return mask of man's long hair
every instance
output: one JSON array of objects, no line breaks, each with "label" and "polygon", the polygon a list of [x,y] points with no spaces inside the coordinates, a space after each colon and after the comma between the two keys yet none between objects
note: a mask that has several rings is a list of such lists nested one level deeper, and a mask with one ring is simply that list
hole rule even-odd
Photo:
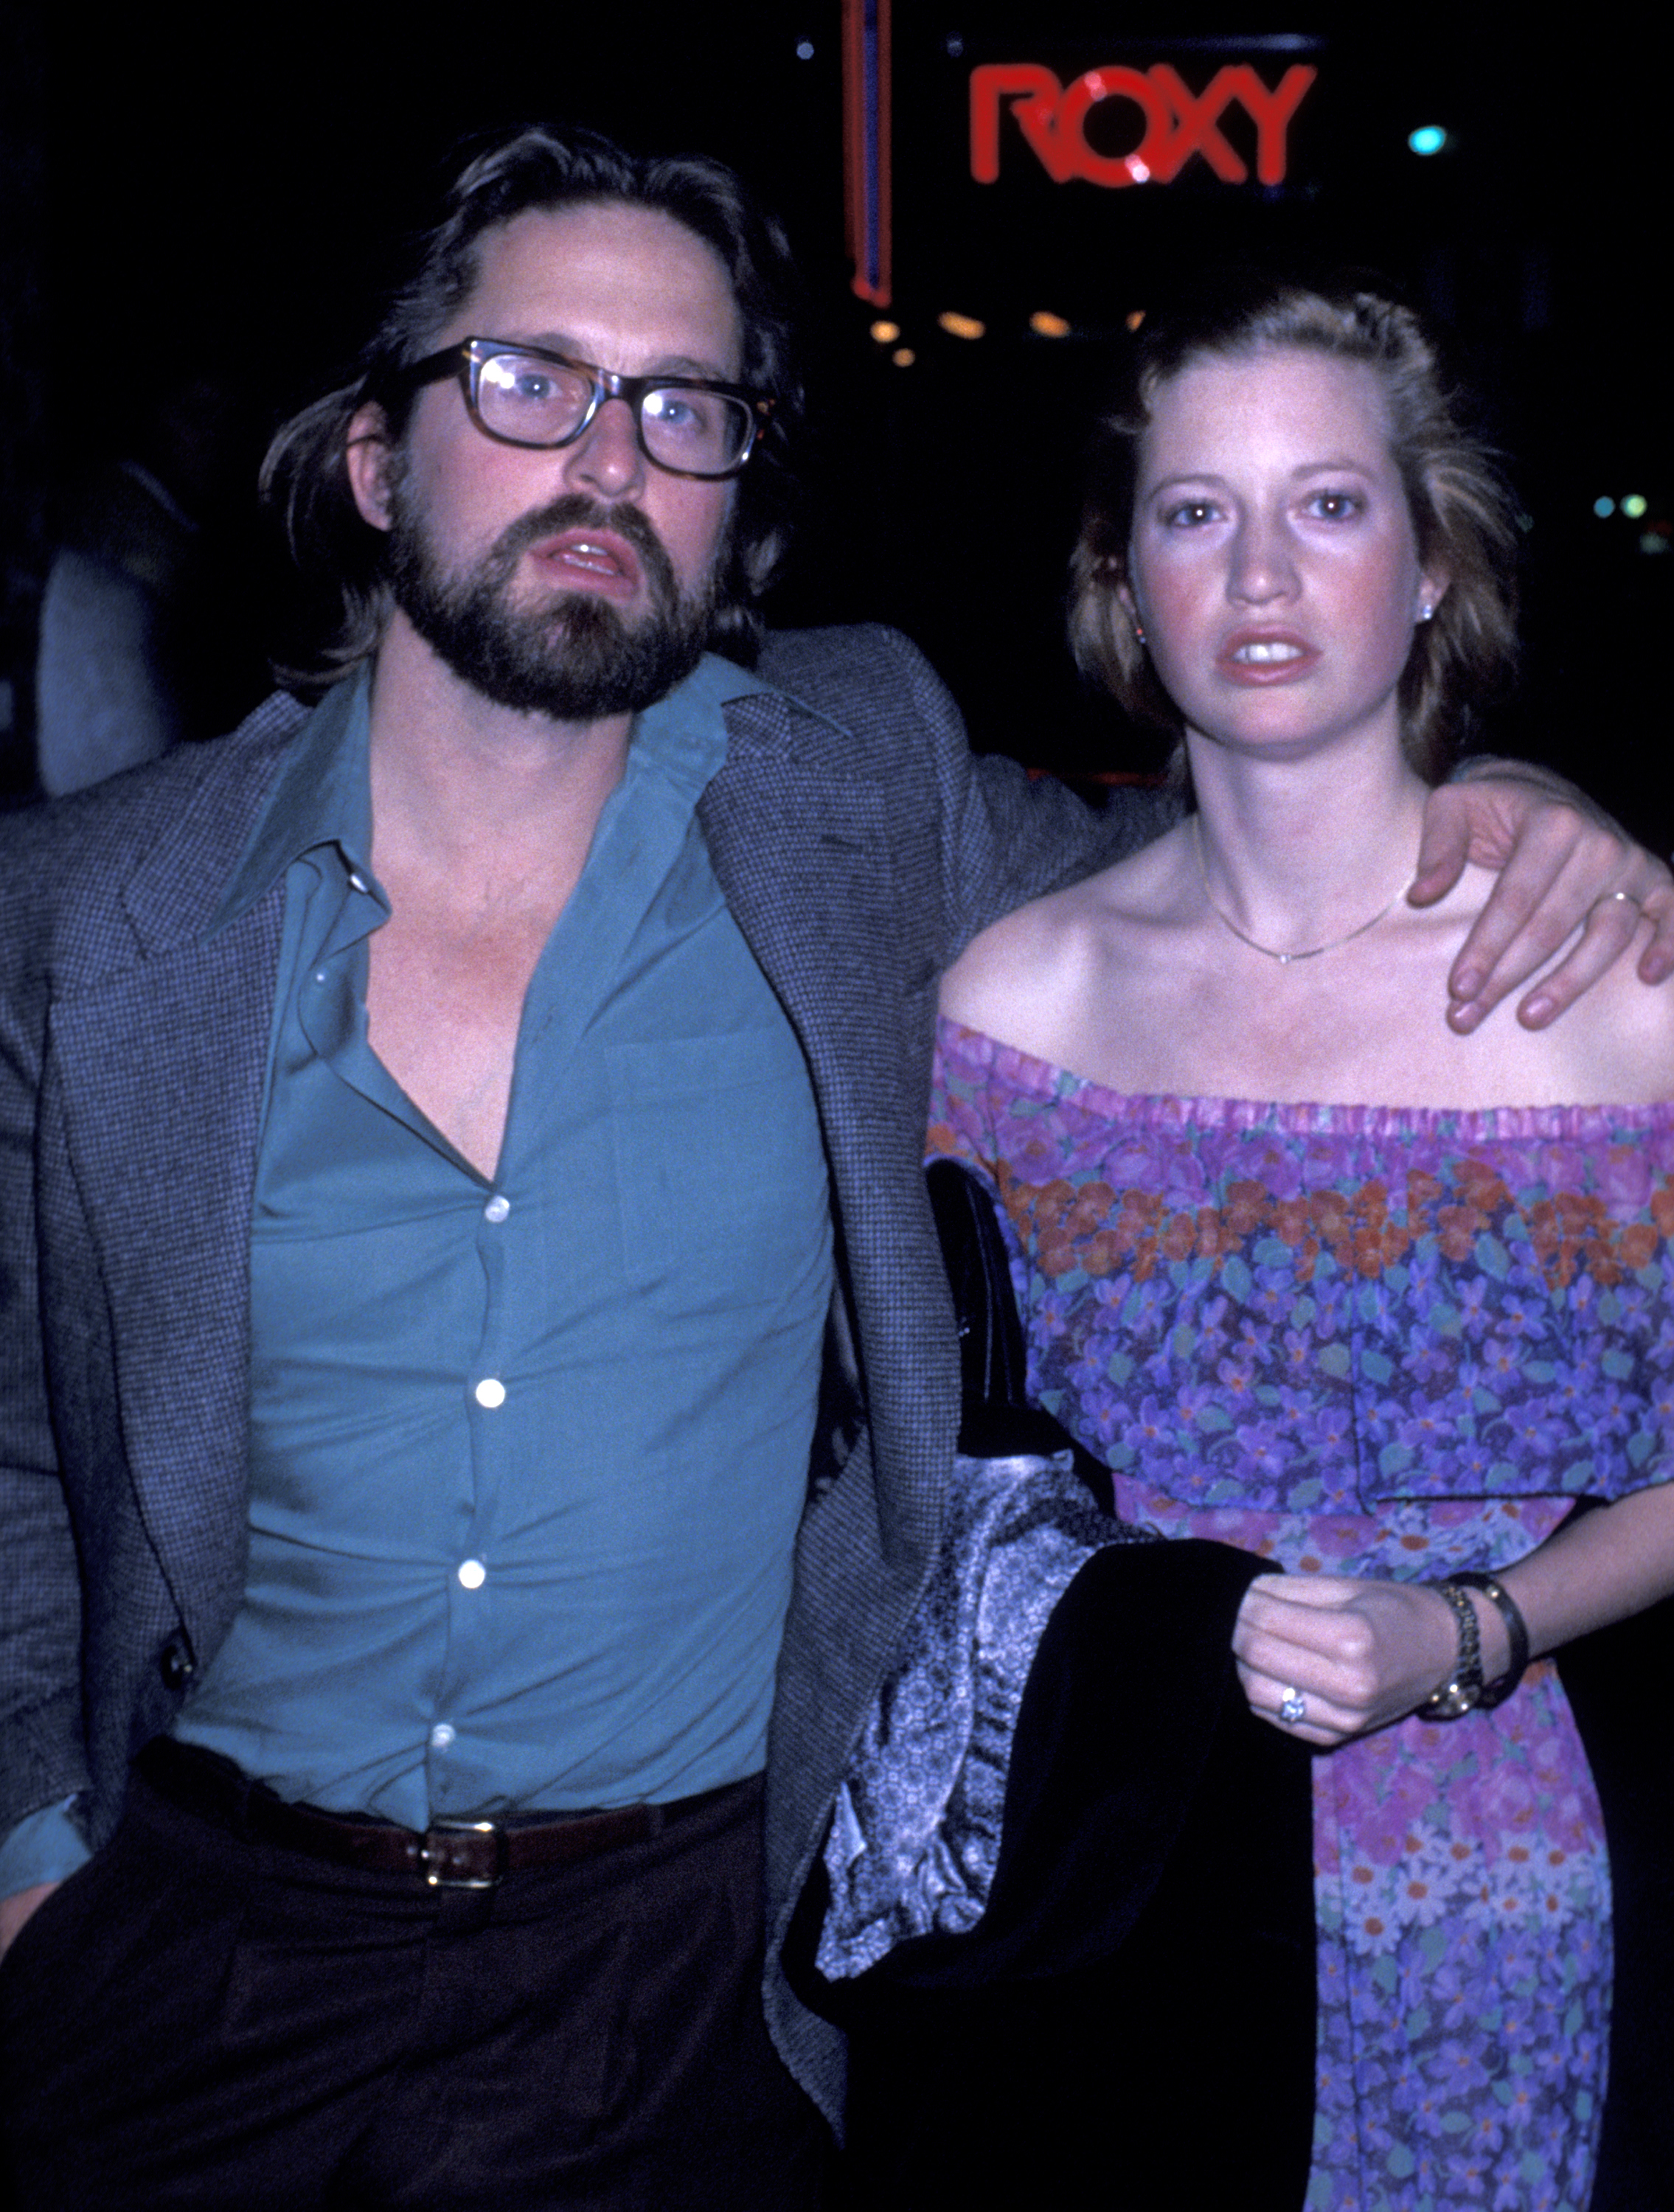
[{"label": "man's long hair", "polygon": [[793,352],[792,307],[797,289],[789,248],[780,226],[758,208],[734,172],[709,157],[636,155],[590,130],[533,125],[502,137],[475,152],[447,194],[441,219],[418,240],[411,272],[394,293],[379,330],[360,356],[355,378],[296,415],[277,432],[262,467],[261,496],[282,524],[292,557],[314,600],[338,605],[318,648],[275,667],[279,681],[295,690],[317,693],[350,672],[376,647],[393,605],[386,570],[387,535],[366,524],[355,504],[345,465],[348,430],[356,410],[371,401],[382,406],[393,444],[404,436],[417,394],[393,374],[431,353],[478,281],[480,240],[520,214],[591,204],[621,204],[657,210],[679,222],[715,251],[729,277],[744,335],[740,383],[776,403],[770,425],[739,478],[706,647],[748,665],[758,652],[764,630],[758,605],[788,551],[796,489],[786,454],[803,415],[804,389]]}]

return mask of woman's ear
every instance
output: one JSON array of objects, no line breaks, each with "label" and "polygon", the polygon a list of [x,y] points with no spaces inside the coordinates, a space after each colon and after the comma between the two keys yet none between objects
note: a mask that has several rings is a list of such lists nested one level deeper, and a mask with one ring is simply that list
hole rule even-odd
[{"label": "woman's ear", "polygon": [[387,532],[393,525],[390,513],[392,467],[394,457],[387,416],[379,404],[370,402],[357,410],[350,423],[346,444],[345,459],[352,494],[362,518],[373,527]]},{"label": "woman's ear", "polygon": [[1135,596],[1129,582],[1124,578],[1114,582],[1112,587],[1113,595],[1124,613],[1135,637],[1141,645],[1145,642],[1145,633]]}]

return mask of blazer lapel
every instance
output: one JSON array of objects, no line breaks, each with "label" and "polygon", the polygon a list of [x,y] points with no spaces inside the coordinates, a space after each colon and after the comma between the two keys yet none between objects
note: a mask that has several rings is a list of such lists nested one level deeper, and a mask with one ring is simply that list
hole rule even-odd
[{"label": "blazer lapel", "polygon": [[246,754],[214,773],[123,890],[128,929],[107,933],[102,976],[63,976],[50,1016],[49,1056],[79,1212],[94,1243],[113,1361],[123,1448],[147,1529],[200,1650],[206,1621],[191,1616],[203,1606],[219,1613],[240,1577],[247,1509],[249,1344],[247,1250],[261,1098],[283,904],[283,883],[234,921],[207,934],[206,927],[267,785],[266,763]]},{"label": "blazer lapel", "polygon": [[951,1310],[922,1179],[925,1086],[934,1030],[936,971],[910,911],[930,894],[896,880],[894,855],[922,802],[831,764],[853,749],[845,735],[779,695],[759,694],[728,705],[729,757],[698,808],[717,878],[734,916],[798,1033],[810,1066],[832,1174],[837,1228],[849,1283],[872,1426],[886,1553],[904,1564],[922,1556],[939,1518],[948,1442],[957,1427],[958,1377]]}]

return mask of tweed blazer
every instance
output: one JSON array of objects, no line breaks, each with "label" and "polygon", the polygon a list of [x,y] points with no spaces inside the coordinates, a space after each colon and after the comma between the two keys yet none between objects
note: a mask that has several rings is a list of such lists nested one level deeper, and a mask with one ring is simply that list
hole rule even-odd
[{"label": "tweed blazer", "polygon": [[[217,744],[186,749],[87,793],[0,824],[0,1833],[33,1808],[71,1796],[95,1847],[113,1828],[133,1751],[165,1728],[228,1630],[242,1595],[247,1532],[248,1243],[261,1095],[282,919],[283,885],[231,924],[210,929],[222,894],[302,709],[278,695]],[[1004,762],[971,762],[952,702],[914,648],[888,631],[789,634],[771,644],[759,672],[780,689],[728,706],[729,755],[699,805],[721,887],[803,1045],[822,1121],[839,1243],[838,1390],[822,1412],[821,1453],[831,1465],[804,1517],[773,1732],[768,1816],[769,1882],[776,1937],[815,1849],[849,1741],[925,1571],[958,1425],[958,1351],[920,1170],[938,975],[974,933],[1006,909],[1155,834],[1166,802],[1141,798],[1103,818]],[[768,2012],[781,2051],[829,2112],[841,2106],[842,2045],[769,1968]]]}]

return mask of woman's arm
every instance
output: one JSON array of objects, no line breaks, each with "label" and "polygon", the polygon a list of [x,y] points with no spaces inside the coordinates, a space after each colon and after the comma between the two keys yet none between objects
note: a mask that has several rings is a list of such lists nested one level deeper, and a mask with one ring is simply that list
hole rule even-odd
[{"label": "woman's arm", "polygon": [[[1253,1712],[1281,1728],[1279,1708],[1287,1691],[1302,1697],[1306,1714],[1286,1731],[1328,1747],[1389,1724],[1412,1712],[1452,1677],[1458,1650],[1458,1628],[1452,1609],[1435,1589],[1423,1583],[1299,1574],[1261,1577],[1251,1584],[1233,1636],[1240,1678]],[[1580,1635],[1635,1613],[1674,1591],[1674,1483],[1664,1483],[1569,1521],[1534,1553],[1494,1576],[1525,1614],[1532,1656],[1553,1650]],[[1483,1680],[1492,1682],[1509,1666],[1509,1641],[1504,1620],[1486,1595],[1470,1590],[1479,1627]]]}]

